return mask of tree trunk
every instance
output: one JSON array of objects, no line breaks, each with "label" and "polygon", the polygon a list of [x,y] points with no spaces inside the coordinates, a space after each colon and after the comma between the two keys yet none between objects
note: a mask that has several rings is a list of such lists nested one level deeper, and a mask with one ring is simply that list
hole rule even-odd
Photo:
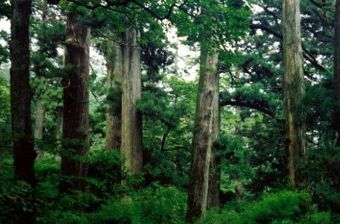
[{"label": "tree trunk", "polygon": [[189,187],[187,219],[188,222],[194,222],[196,219],[204,214],[206,210],[208,202],[209,176],[210,170],[209,172],[212,154],[212,146],[215,139],[215,131],[214,125],[216,121],[215,117],[216,115],[216,101],[218,90],[217,82],[216,66],[218,58],[217,54],[211,54],[209,51],[209,47],[202,44],[201,48],[200,65],[200,72],[198,92],[196,108],[195,123],[192,144],[192,157],[190,174],[189,179]]},{"label": "tree trunk", "polygon": [[122,152],[125,157],[125,169],[132,174],[136,174],[140,173],[143,164],[142,143],[142,124],[141,113],[137,111],[136,104],[141,97],[141,63],[140,48],[138,42],[137,42],[140,35],[138,31],[130,29],[124,32],[122,40],[123,72],[122,99]]},{"label": "tree trunk", "polygon": [[122,77],[123,68],[122,67],[122,50],[120,45],[121,39],[121,35],[115,40],[110,40],[107,45],[107,51],[105,55],[107,64],[107,76],[108,100],[106,118],[107,122],[106,133],[106,149],[110,150],[114,149],[119,151],[121,147],[121,128],[122,130],[121,121],[121,101],[122,95],[121,91]]},{"label": "tree trunk", "polygon": [[[212,151],[210,164],[209,179],[209,184],[207,208],[218,207],[219,207],[220,203],[220,173],[221,175],[220,168],[220,161],[218,153],[218,148],[217,146],[216,148],[214,143],[218,140],[218,138],[220,131],[220,117],[219,94],[219,77],[216,73],[215,82],[215,89],[213,105],[213,119],[212,146]],[[214,56],[218,58],[218,55]],[[216,65],[214,69],[216,70]]]},{"label": "tree trunk", "polygon": [[15,175],[16,179],[25,181],[34,186],[35,182],[34,161],[36,157],[36,152],[34,151],[32,131],[31,114],[31,91],[29,81],[30,52],[29,49],[29,21],[31,10],[31,0],[11,0],[12,7],[11,32],[10,51],[11,67],[10,71],[11,85],[11,103],[12,125],[14,160]]},{"label": "tree trunk", "polygon": [[87,155],[89,142],[89,132],[88,134],[89,122],[88,118],[89,112],[89,92],[88,87],[89,65],[89,28],[78,21],[76,14],[70,13],[67,17],[66,46],[65,55],[65,64],[69,69],[67,76],[63,81],[65,88],[64,87],[63,134],[63,152],[61,158],[61,166],[62,180],[60,186],[61,192],[67,192],[71,190],[84,190],[84,182],[83,180],[86,175],[87,171],[84,161],[84,157]]},{"label": "tree trunk", "polygon": [[301,100],[304,94],[304,80],[301,38],[301,21],[299,0],[283,0],[283,16],[282,20],[283,30],[283,44],[284,66],[284,97],[285,105],[286,127],[286,145],[288,153],[288,168],[289,176],[288,180],[290,185],[294,187],[303,183],[303,178],[296,168],[299,161],[302,157],[305,150],[305,130],[302,119],[300,107]]},{"label": "tree trunk", "polygon": [[337,0],[336,3],[335,24],[334,22],[335,30],[335,35],[334,46],[335,50],[334,61],[334,84],[335,100],[337,103],[337,107],[333,116],[333,124],[336,135],[336,143],[339,147],[340,143],[340,0]]},{"label": "tree trunk", "polygon": [[[45,106],[43,103],[42,99],[37,99],[36,104],[35,122],[34,129],[34,138],[39,141],[42,141],[43,137],[43,130],[45,114]],[[41,157],[42,155],[41,149],[37,146],[35,146],[35,149],[38,154],[38,157]]]},{"label": "tree trunk", "polygon": [[56,136],[59,141],[62,137],[63,129],[63,107],[58,107],[57,110],[57,115],[56,113],[57,118],[56,131]]},{"label": "tree trunk", "polygon": [[[29,34],[29,23],[31,11],[31,0],[12,0],[11,3],[12,8],[11,27],[10,56],[11,63],[10,74],[10,82],[12,126],[12,134],[14,161],[14,168],[15,178],[26,182],[33,187],[36,185],[34,166],[34,161],[36,157],[36,153],[34,150],[32,131],[31,114],[31,88],[29,83],[30,79],[29,69],[30,65]],[[31,224],[35,223],[35,219],[34,212],[21,210],[16,213],[16,223],[20,224],[24,223]]]}]

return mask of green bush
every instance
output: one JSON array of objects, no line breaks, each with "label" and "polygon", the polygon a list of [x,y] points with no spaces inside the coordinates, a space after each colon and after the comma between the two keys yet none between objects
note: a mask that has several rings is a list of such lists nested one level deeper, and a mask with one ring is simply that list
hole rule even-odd
[{"label": "green bush", "polygon": [[220,211],[213,210],[208,212],[206,216],[197,222],[199,224],[313,224],[330,224],[330,213],[319,213],[313,208],[310,195],[304,192],[280,191],[282,192],[267,194],[260,200],[249,204],[243,207],[242,211],[236,211],[231,208],[227,209],[223,209]]},{"label": "green bush", "polygon": [[146,188],[130,195],[123,196],[122,198],[113,199],[109,201],[101,207],[100,211],[89,215],[89,222],[99,224],[111,223],[128,224],[145,224],[143,223],[152,224],[178,224],[183,223],[185,215],[186,203],[186,194],[173,187],[152,186],[152,187]]}]

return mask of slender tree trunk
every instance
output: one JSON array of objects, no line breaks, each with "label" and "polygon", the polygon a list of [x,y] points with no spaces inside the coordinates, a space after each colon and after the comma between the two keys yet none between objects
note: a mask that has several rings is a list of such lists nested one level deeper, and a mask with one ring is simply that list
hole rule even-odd
[{"label": "slender tree trunk", "polygon": [[[216,73],[215,82],[215,89],[213,105],[213,122],[212,143],[212,151],[210,164],[209,179],[209,186],[207,208],[215,207],[219,207],[220,203],[220,173],[221,175],[220,168],[220,161],[218,153],[218,147],[215,147],[214,144],[218,139],[218,138],[220,131],[220,117],[219,94],[219,77]],[[218,58],[218,55],[213,56]]]},{"label": "slender tree trunk", "polygon": [[61,159],[61,166],[62,180],[60,186],[60,190],[63,192],[67,192],[74,189],[79,190],[84,190],[84,183],[83,179],[87,173],[87,169],[83,160],[88,151],[89,137],[88,129],[89,125],[88,114],[89,116],[89,92],[88,87],[89,65],[89,28],[78,21],[76,14],[70,13],[67,18],[66,44],[65,59],[65,65],[71,68],[64,80],[64,105],[63,116],[64,120],[63,125],[63,151]]},{"label": "slender tree trunk", "polygon": [[31,90],[29,82],[30,53],[29,48],[29,21],[31,10],[31,0],[11,0],[12,6],[11,31],[10,51],[11,67],[10,71],[11,83],[11,103],[12,125],[14,159],[15,177],[20,180],[23,180],[34,186],[35,184],[34,161],[36,157],[36,152],[34,151],[31,118]]},{"label": "slender tree trunk", "polygon": [[[45,113],[45,106],[42,100],[43,99],[37,99],[36,104],[35,118],[34,131],[34,137],[36,140],[41,141],[43,138],[43,132]],[[38,154],[38,157],[41,157],[42,155],[41,149],[38,148],[40,147],[35,146],[35,149]]]},{"label": "slender tree trunk", "polygon": [[202,44],[201,48],[200,65],[200,72],[198,92],[196,108],[195,123],[192,144],[192,157],[190,174],[189,179],[189,187],[187,219],[188,222],[194,222],[196,219],[204,214],[206,210],[208,202],[208,196],[210,167],[212,154],[212,146],[215,139],[215,134],[214,127],[216,112],[216,93],[218,93],[216,67],[218,56],[209,52],[209,47]]},{"label": "slender tree trunk", "polygon": [[107,47],[108,47],[105,57],[106,57],[107,66],[107,79],[108,97],[108,101],[106,118],[107,122],[106,133],[106,149],[113,150],[111,149],[120,150],[121,146],[121,128],[122,130],[121,121],[121,101],[122,95],[121,90],[123,66],[122,55],[122,51],[121,47],[120,42],[122,42],[120,34],[117,39],[112,41],[110,40]]},{"label": "slender tree trunk", "polygon": [[297,164],[304,154],[305,148],[305,130],[302,119],[300,107],[301,100],[304,94],[304,83],[303,64],[301,40],[301,25],[300,4],[300,0],[283,0],[283,16],[282,20],[283,32],[283,44],[284,66],[284,94],[286,123],[286,145],[288,153],[288,168],[289,176],[288,180],[290,185],[294,187],[303,183],[303,179],[297,170]]},{"label": "slender tree trunk", "polygon": [[142,124],[141,113],[138,112],[136,106],[137,101],[141,98],[141,62],[140,49],[138,41],[140,35],[138,31],[130,29],[124,32],[122,40],[123,72],[122,99],[122,151],[125,157],[125,169],[132,174],[136,174],[140,173],[143,164],[142,141]]},{"label": "slender tree trunk", "polygon": [[334,84],[335,100],[337,103],[337,107],[335,112],[333,116],[333,124],[336,134],[336,143],[339,147],[340,143],[340,0],[337,0],[336,3],[335,24],[334,22],[335,30],[335,35],[334,46],[335,50],[334,63]]}]

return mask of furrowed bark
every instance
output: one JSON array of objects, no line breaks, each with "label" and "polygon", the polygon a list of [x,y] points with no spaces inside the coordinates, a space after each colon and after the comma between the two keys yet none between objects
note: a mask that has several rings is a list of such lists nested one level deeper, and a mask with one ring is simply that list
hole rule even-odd
[{"label": "furrowed bark", "polygon": [[300,0],[283,0],[283,16],[282,20],[283,32],[283,39],[284,83],[284,98],[286,122],[286,145],[288,153],[288,170],[289,174],[288,181],[292,187],[302,184],[303,178],[296,168],[305,151],[305,130],[299,108],[300,103],[305,91],[304,89],[303,58],[301,40],[301,25],[300,4]]},{"label": "furrowed bark", "polygon": [[125,157],[125,169],[132,174],[136,174],[140,173],[143,164],[142,141],[142,124],[141,113],[137,111],[136,104],[141,97],[141,62],[140,49],[138,41],[140,35],[138,31],[131,29],[124,32],[122,40],[123,73],[122,94],[122,143],[121,148],[122,152]]},{"label": "furrowed bark", "polygon": [[89,137],[88,131],[89,125],[88,114],[89,116],[89,92],[88,87],[89,65],[89,28],[83,24],[80,23],[76,14],[70,13],[67,17],[66,46],[65,53],[65,64],[69,70],[67,75],[63,81],[65,87],[64,92],[63,128],[63,152],[61,158],[61,167],[62,179],[60,185],[61,192],[68,192],[72,190],[84,190],[84,182],[83,180],[87,173],[87,169],[83,160],[88,151]]},{"label": "furrowed bark", "polygon": [[208,202],[209,182],[210,168],[212,153],[212,146],[215,139],[215,132],[214,124],[216,120],[213,116],[216,116],[216,100],[218,100],[216,94],[218,92],[216,67],[218,56],[209,52],[209,47],[203,44],[201,45],[200,67],[200,72],[198,92],[196,108],[195,123],[192,144],[192,157],[190,174],[189,179],[189,190],[188,201],[187,222],[193,222],[204,214],[207,208]]},{"label": "furrowed bark", "polygon": [[34,161],[36,157],[36,152],[34,151],[32,131],[31,114],[31,90],[29,82],[30,75],[29,74],[30,59],[29,40],[29,23],[31,11],[31,0],[11,0],[12,8],[11,31],[10,52],[11,66],[10,70],[11,96],[12,133],[13,141],[14,161],[15,175],[16,179],[25,181],[34,187],[35,183]]},{"label": "furrowed bark", "polygon": [[117,94],[120,96],[112,96],[108,101],[106,117],[107,122],[106,133],[106,149],[111,150],[120,150],[121,146],[121,103],[118,108],[117,102],[111,102],[114,100],[121,102],[121,88],[123,71],[122,66],[122,51],[120,43],[121,41],[122,43],[121,36],[118,36],[116,40],[110,40],[107,47],[108,47],[107,51],[105,55],[107,64],[106,63],[107,71],[107,86],[109,94]]}]

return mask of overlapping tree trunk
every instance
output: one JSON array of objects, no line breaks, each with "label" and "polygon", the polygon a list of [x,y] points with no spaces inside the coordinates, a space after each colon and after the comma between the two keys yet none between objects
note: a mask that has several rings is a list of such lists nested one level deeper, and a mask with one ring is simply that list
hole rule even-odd
[{"label": "overlapping tree trunk", "polygon": [[108,42],[105,56],[107,64],[107,77],[108,99],[106,119],[107,120],[106,135],[106,149],[111,150],[120,150],[121,146],[121,103],[122,93],[121,93],[123,74],[123,66],[121,42],[121,35],[117,35],[117,38]]},{"label": "overlapping tree trunk", "polygon": [[289,184],[293,187],[302,184],[303,179],[297,170],[297,165],[305,152],[305,130],[301,114],[300,106],[301,100],[304,94],[304,83],[303,62],[303,58],[301,42],[301,25],[300,4],[300,0],[283,0],[283,15],[282,19],[283,33],[284,79],[284,99],[286,122],[286,145],[288,153],[288,160]]}]

